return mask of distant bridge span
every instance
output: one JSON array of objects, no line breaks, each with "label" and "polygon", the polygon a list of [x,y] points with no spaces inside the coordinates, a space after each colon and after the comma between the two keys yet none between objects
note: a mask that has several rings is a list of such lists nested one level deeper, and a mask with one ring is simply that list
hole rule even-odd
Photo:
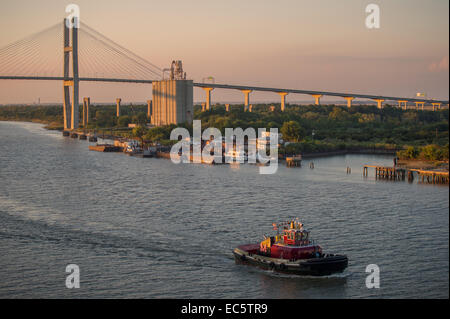
[{"label": "distant bridge span", "polygon": [[373,95],[362,94],[344,93],[321,91],[315,91],[292,89],[273,88],[261,87],[246,86],[240,85],[216,84],[202,83],[194,83],[194,86],[199,87],[206,89],[210,88],[233,89],[244,91],[259,91],[272,92],[280,94],[286,93],[301,94],[316,96],[333,96],[345,98],[362,98],[376,100],[385,100],[414,102],[425,103],[436,103],[447,104],[450,102],[444,100],[424,99],[420,99],[400,97],[396,97]]},{"label": "distant bridge span", "polygon": [[[272,92],[280,94],[286,93],[310,95],[315,96],[332,96],[346,98],[359,98],[377,100],[402,101],[416,103],[434,103],[449,104],[448,100],[421,99],[400,97],[396,97],[375,95],[345,93],[322,91],[316,91],[293,89],[274,88],[264,87],[260,87],[241,85],[216,84],[204,83],[198,83],[194,82],[192,86],[208,89],[230,89],[244,91],[253,91]],[[80,77],[78,81],[91,82],[136,83],[145,84],[152,84],[155,80],[124,79],[108,78],[102,78]],[[28,76],[0,76],[0,80],[38,80],[61,81],[72,81],[74,78],[56,77]]]}]

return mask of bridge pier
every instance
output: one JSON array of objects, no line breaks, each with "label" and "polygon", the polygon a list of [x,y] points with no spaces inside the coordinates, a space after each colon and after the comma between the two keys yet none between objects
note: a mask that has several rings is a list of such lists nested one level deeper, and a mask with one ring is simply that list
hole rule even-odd
[{"label": "bridge pier", "polygon": [[436,111],[436,108],[439,109],[441,108],[441,103],[432,103],[433,109],[433,111]]},{"label": "bridge pier", "polygon": [[230,104],[225,104],[225,108],[226,112],[229,112],[230,110]]},{"label": "bridge pier", "polygon": [[244,106],[244,111],[248,111],[249,107],[250,99],[250,92],[251,94],[252,90],[245,89],[247,90],[241,90],[244,94],[245,95]]},{"label": "bridge pier", "polygon": [[206,87],[202,89],[205,91],[206,95],[206,110],[208,110],[209,111],[211,107],[211,93],[214,89],[215,88]]},{"label": "bridge pier", "polygon": [[356,98],[352,97],[344,97],[345,100],[347,100],[347,107],[350,108],[352,107],[352,101]]},{"label": "bridge pier", "polygon": [[383,107],[382,103],[386,100],[383,99],[375,99],[373,100],[377,102],[377,107],[378,109],[382,109]]},{"label": "bridge pier", "polygon": [[89,97],[85,97],[83,100],[83,112],[82,122],[84,129],[89,123],[89,117],[90,119],[89,113],[90,99]]},{"label": "bridge pier", "polygon": [[116,101],[116,113],[117,117],[120,117],[121,115],[120,110],[121,98],[117,98]]},{"label": "bridge pier", "polygon": [[320,98],[323,96],[320,94],[313,94],[315,95],[311,95],[315,98],[315,105],[320,105]]},{"label": "bridge pier", "polygon": [[404,104],[404,108],[402,109],[407,110],[407,102],[409,101],[403,100],[398,100],[399,108],[402,108],[402,103]]},{"label": "bridge pier", "polygon": [[423,111],[424,110],[424,106],[425,102],[415,102],[416,104],[416,110],[419,110],[419,105],[421,105],[421,110]]},{"label": "bridge pier", "polygon": [[285,100],[286,96],[290,93],[284,92],[278,92],[278,93],[281,97],[281,111],[284,112],[285,110]]},{"label": "bridge pier", "polygon": [[249,105],[249,112],[252,112],[253,106],[254,105]]}]

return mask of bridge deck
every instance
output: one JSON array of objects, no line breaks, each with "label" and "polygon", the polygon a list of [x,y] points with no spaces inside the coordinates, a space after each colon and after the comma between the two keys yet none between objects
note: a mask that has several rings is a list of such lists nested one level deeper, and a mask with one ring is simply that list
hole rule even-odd
[{"label": "bridge deck", "polygon": [[[194,82],[192,86],[204,88],[215,88],[239,90],[245,90],[280,93],[287,93],[311,95],[321,95],[341,97],[350,97],[368,99],[378,99],[396,101],[402,101],[424,103],[440,103],[448,105],[450,101],[441,100],[408,98],[402,97],[397,97],[374,95],[360,94],[318,91],[291,89],[260,87],[241,85],[215,84],[201,83],[196,83]],[[124,79],[104,78],[96,78],[80,77],[79,80],[87,82],[107,82],[130,83],[150,84],[156,80]],[[74,78],[55,77],[27,76],[0,76],[0,80],[49,80],[62,81],[64,80],[69,81]]]}]

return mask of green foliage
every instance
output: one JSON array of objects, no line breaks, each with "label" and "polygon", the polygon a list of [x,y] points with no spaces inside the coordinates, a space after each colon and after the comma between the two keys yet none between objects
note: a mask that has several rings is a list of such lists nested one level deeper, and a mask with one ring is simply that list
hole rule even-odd
[{"label": "green foliage", "polygon": [[417,147],[412,146],[408,146],[406,149],[406,150],[399,151],[397,152],[397,156],[401,159],[415,159],[418,157],[419,153],[419,151]]},{"label": "green foliage", "polygon": [[134,128],[133,128],[132,132],[132,136],[140,139],[142,146],[144,143],[144,138],[147,133],[148,133],[148,129],[142,126],[138,126]]},{"label": "green foliage", "polygon": [[132,133],[133,136],[138,138],[142,138],[144,136],[148,133],[148,130],[146,128],[141,126],[136,126],[138,127],[133,128]]},{"label": "green foliage", "polygon": [[116,125],[116,117],[115,117],[107,111],[102,110],[98,110],[95,114],[95,121],[98,127],[111,127]]},{"label": "green foliage", "polygon": [[122,115],[124,116],[120,116],[117,121],[119,127],[128,127],[128,126],[132,121],[131,117],[127,115]]},{"label": "green foliage", "polygon": [[137,124],[137,125],[144,126],[148,121],[147,114],[144,112],[139,112],[137,115],[133,116],[133,122]]},{"label": "green foliage", "polygon": [[[268,104],[254,104],[253,112],[244,112],[244,105],[232,105],[231,112],[226,112],[224,106],[214,106],[210,111],[201,112],[201,106],[195,106],[194,118],[202,121],[202,129],[209,127],[218,128],[224,135],[226,127],[235,128],[277,128],[282,133],[283,125],[288,122],[295,122],[301,127],[301,133],[288,134],[283,138],[301,142],[288,147],[295,149],[318,151],[323,151],[339,149],[366,148],[394,148],[399,149],[406,145],[416,148],[417,152],[411,151],[403,156],[410,158],[439,158],[448,158],[448,147],[442,147],[448,145],[449,131],[449,109],[443,109],[438,111],[404,110],[389,106],[380,110],[376,106],[356,105],[351,107],[331,105],[287,105],[285,112],[281,112],[279,104],[275,104],[276,110],[272,112]],[[0,106],[0,120],[8,120],[37,121],[62,125],[63,119],[63,105],[44,106],[16,105],[14,106]],[[100,129],[111,128],[118,125],[122,127],[128,121],[121,118],[117,119],[115,105],[91,105],[91,118],[89,127]],[[146,113],[147,105],[124,106],[120,109],[123,116],[127,116],[141,126],[147,122]],[[146,140],[162,141],[170,139],[170,132],[176,126],[172,125],[149,129],[145,135]],[[432,146],[423,151],[422,147],[430,144],[440,146],[439,152]],[[314,141],[309,141],[306,137],[310,137],[313,131],[315,132]],[[180,124],[187,129],[192,132],[192,125]],[[129,130],[122,134],[131,134]]]},{"label": "green foliage", "polygon": [[146,141],[147,140],[156,141],[162,142],[160,141],[166,140],[170,140],[170,134],[173,129],[177,127],[178,126],[172,125],[168,125],[166,126],[156,127],[149,129],[145,136]]},{"label": "green foliage", "polygon": [[397,152],[397,156],[401,159],[411,160],[412,159],[418,159],[432,161],[441,161],[449,159],[449,144],[444,145],[446,146],[441,146],[433,144],[431,144],[421,147],[417,147],[409,146],[404,150]]},{"label": "green foliage", "polygon": [[295,121],[288,121],[283,124],[280,131],[281,131],[284,140],[289,141],[293,141],[297,142],[301,140],[304,136],[305,132],[301,127],[299,123]]}]

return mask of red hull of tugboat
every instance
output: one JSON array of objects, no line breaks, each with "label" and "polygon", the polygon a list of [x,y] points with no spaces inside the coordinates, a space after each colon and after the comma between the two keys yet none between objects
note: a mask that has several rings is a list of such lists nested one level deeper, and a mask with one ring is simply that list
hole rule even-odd
[{"label": "red hull of tugboat", "polygon": [[343,272],[348,265],[348,258],[343,255],[323,254],[313,257],[313,253],[320,247],[318,246],[293,247],[277,245],[272,246],[272,251],[270,256],[260,253],[260,244],[239,245],[233,252],[237,264],[246,264],[256,266],[265,269],[276,271],[281,273],[301,275],[320,276],[324,276],[333,274]]}]

